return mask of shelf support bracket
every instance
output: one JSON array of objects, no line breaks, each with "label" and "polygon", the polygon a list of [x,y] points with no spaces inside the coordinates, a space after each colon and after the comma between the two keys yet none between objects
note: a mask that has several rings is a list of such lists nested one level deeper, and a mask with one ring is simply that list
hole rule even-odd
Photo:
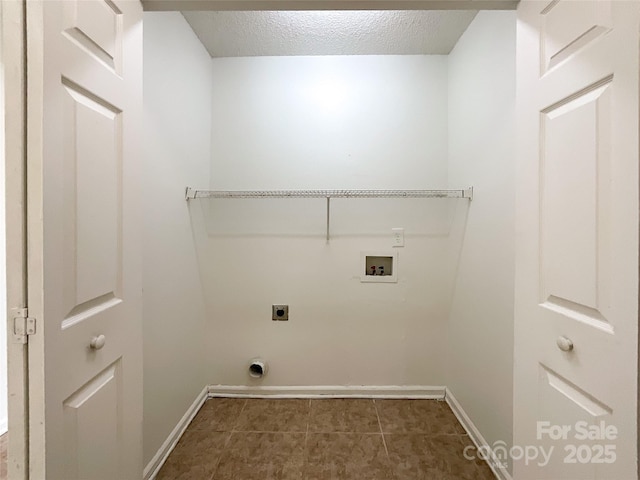
[{"label": "shelf support bracket", "polygon": [[330,201],[331,197],[327,195],[326,200],[326,243],[329,244],[330,238]]}]

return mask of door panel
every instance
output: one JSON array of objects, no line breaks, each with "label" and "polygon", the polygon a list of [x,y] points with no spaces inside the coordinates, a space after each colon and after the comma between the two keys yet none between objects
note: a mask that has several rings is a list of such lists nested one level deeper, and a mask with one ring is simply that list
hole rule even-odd
[{"label": "door panel", "polygon": [[[42,253],[31,257],[29,268],[30,314],[38,319],[38,333],[30,339],[30,420],[32,477],[54,479],[136,479],[142,477],[141,423],[142,419],[141,288],[140,257],[139,176],[142,82],[142,9],[138,0],[50,0],[27,3],[30,63],[29,86],[30,99],[29,210],[30,238],[42,239],[32,245]],[[104,346],[91,347],[92,340],[104,335]]]},{"label": "door panel", "polygon": [[[71,478],[105,480],[122,478],[121,463],[118,457],[119,452],[117,446],[122,441],[123,423],[121,412],[117,407],[122,401],[122,392],[119,386],[121,379],[120,360],[104,370],[64,401],[64,422],[65,444],[69,446],[66,469]],[[97,431],[101,432],[99,436],[95,436]]]},{"label": "door panel", "polygon": [[65,263],[71,267],[64,278],[67,305],[62,327],[66,328],[121,303],[122,253],[122,202],[121,193],[122,153],[121,111],[101,98],[96,97],[81,87],[64,78],[62,82],[67,94],[64,98],[65,137],[64,142],[65,173],[66,215],[65,229],[68,234],[65,250]]},{"label": "door panel", "polygon": [[[599,297],[607,291],[606,258],[600,251],[609,245],[600,241],[608,236],[608,227],[606,223],[607,197],[610,155],[607,147],[610,143],[609,121],[612,81],[610,76],[605,83],[600,82],[541,111],[541,127],[540,192],[542,207],[540,228],[542,267],[542,305],[554,312],[610,330],[610,326],[599,310]],[[606,275],[599,275],[604,266]],[[577,143],[571,139],[581,139]]]},{"label": "door panel", "polygon": [[63,35],[67,37],[87,53],[117,73],[121,73],[122,41],[123,25],[122,12],[114,2],[108,0],[83,2],[79,1],[70,1],[64,5]]},{"label": "door panel", "polygon": [[[607,425],[611,424],[611,409],[593,398],[591,394],[555,372],[541,366],[540,370],[539,387],[540,397],[538,401],[537,410],[541,418],[553,425],[569,425],[573,427],[582,422],[587,425],[599,425],[599,421],[604,421]],[[599,479],[618,478],[610,476],[610,465],[590,462],[580,463],[585,459],[597,461],[609,461],[608,452],[605,452],[605,445],[611,442],[606,441],[583,439],[574,439],[575,431],[568,433],[568,441],[550,442],[547,447],[551,445],[555,446],[550,464],[546,466],[537,474],[537,478],[572,479]],[[569,445],[575,446],[575,455],[573,448]]]},{"label": "door panel", "polygon": [[[638,206],[638,93],[640,1],[522,1],[518,9],[518,143],[515,344],[514,445],[554,450],[547,464],[521,459],[514,462],[515,478],[636,478],[637,438]],[[583,426],[616,429],[606,438],[582,438]],[[565,428],[567,433],[555,439],[545,427]],[[570,340],[574,348],[562,350],[557,342],[563,338]]]},{"label": "door panel", "polygon": [[596,1],[582,2],[561,1],[559,2],[549,2],[540,13],[541,29],[541,73],[543,74],[571,58],[581,49],[588,46],[611,29],[612,24],[611,11],[611,3],[607,1],[601,2]]}]

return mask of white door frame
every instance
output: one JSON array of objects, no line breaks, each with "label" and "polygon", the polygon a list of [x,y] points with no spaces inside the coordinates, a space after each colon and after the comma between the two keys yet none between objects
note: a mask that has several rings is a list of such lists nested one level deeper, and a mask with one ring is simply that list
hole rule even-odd
[{"label": "white door frame", "polygon": [[8,450],[8,475],[13,480],[29,478],[28,447],[28,420],[27,365],[28,345],[14,338],[14,317],[27,305],[26,274],[27,251],[26,246],[26,123],[25,0],[3,0],[0,9],[2,16],[2,59],[4,71],[5,117],[5,160],[6,210],[7,322],[8,398],[8,422],[10,432]]}]

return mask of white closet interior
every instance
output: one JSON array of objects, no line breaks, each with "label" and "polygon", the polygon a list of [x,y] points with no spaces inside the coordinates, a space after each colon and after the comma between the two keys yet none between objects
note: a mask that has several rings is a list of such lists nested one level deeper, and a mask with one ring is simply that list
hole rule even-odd
[{"label": "white closet interior", "polygon": [[[144,464],[150,465],[205,388],[228,393],[299,394],[344,393],[432,396],[452,395],[486,442],[512,439],[514,236],[515,11],[479,11],[449,55],[267,56],[212,58],[181,13],[144,13],[144,266]],[[464,189],[473,185],[473,198],[331,198],[329,243],[326,190],[429,190]],[[397,283],[361,283],[361,253],[365,251],[397,252]],[[324,191],[325,195],[284,198],[185,198],[185,186],[208,191]],[[249,361],[257,356],[269,362],[268,374],[259,380],[248,375]],[[275,323],[271,318],[272,304],[289,305],[289,321]],[[393,247],[392,228],[404,228],[404,247]]]}]

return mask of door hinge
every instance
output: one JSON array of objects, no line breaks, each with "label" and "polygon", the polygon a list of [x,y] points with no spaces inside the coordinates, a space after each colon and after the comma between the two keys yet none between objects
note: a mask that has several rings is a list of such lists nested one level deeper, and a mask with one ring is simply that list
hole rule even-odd
[{"label": "door hinge", "polygon": [[17,309],[16,314],[13,319],[13,325],[14,333],[13,338],[15,343],[26,344],[28,340],[28,336],[36,334],[36,319],[28,316],[28,308]]}]

